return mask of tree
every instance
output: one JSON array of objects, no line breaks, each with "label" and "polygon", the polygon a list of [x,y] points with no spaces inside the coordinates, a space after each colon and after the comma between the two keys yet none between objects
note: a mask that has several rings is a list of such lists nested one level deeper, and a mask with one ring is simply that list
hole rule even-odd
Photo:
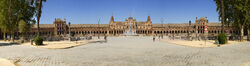
[{"label": "tree", "polygon": [[224,5],[224,1],[222,0],[220,0],[221,4],[221,18],[222,26],[222,30],[221,30],[223,34],[225,32],[224,27],[225,20],[224,16],[225,18]]},{"label": "tree", "polygon": [[39,28],[40,16],[41,18],[43,4],[42,3],[47,1],[45,0],[37,0],[37,7],[36,5],[37,11],[37,24],[38,36],[40,36],[40,26]]},{"label": "tree", "polygon": [[24,33],[28,31],[29,29],[27,22],[26,22],[23,20],[22,19],[19,23],[18,28],[19,32],[22,33],[22,39],[24,39]]},{"label": "tree", "polygon": [[[219,17],[220,19],[222,16],[222,12],[220,11],[224,10],[225,18],[221,20],[229,19],[228,20],[224,22],[230,23],[234,23],[233,24],[236,28],[240,28],[240,38],[241,42],[243,40],[244,32],[244,28],[247,28],[247,26],[249,23],[249,18],[250,20],[249,14],[250,16],[249,11],[250,11],[249,8],[250,8],[249,4],[250,4],[249,0],[222,0],[224,1],[218,0],[213,0],[216,2],[217,8],[218,13],[220,14]],[[221,6],[224,6],[224,8],[221,8]],[[223,4],[220,3],[223,2]]]},{"label": "tree", "polygon": [[233,18],[234,16],[235,22],[233,23],[237,24],[240,29],[240,40],[242,41],[243,40],[244,32],[244,28],[249,28],[246,26],[248,26],[250,19],[250,13],[249,15],[250,11],[249,8],[250,10],[250,4],[249,6],[250,2],[249,0],[233,0],[234,13]]},{"label": "tree", "polygon": [[[35,5],[35,1],[33,0],[28,0],[26,1],[24,0],[19,2],[20,6],[19,4],[20,8],[19,6],[20,13],[18,13],[18,18],[17,16],[18,25],[17,23],[18,29],[17,30],[21,33],[23,34],[24,33],[30,30],[31,27],[32,29],[33,24],[34,26],[35,20],[33,18],[35,14],[35,8],[36,10]],[[22,35],[23,37],[25,36],[23,35]]]},{"label": "tree", "polygon": [[32,0],[1,0],[0,3],[1,3],[0,8],[1,6],[0,13],[1,17],[4,17],[0,19],[1,30],[2,29],[4,29],[4,33],[9,33],[11,34],[11,38],[13,42],[14,40],[14,34],[18,29],[19,21],[22,20],[25,22],[27,22],[28,26],[32,26],[32,22],[34,22],[33,15],[34,17],[35,11],[35,2]]},{"label": "tree", "polygon": [[13,15],[9,13],[15,13],[11,10],[14,10],[13,6],[14,2],[15,1],[9,0],[2,0],[0,1],[1,5],[0,3],[1,10],[0,8],[0,14],[1,18],[0,19],[0,23],[1,27],[0,27],[2,30],[4,34],[4,40],[6,40],[6,33],[10,33],[11,31],[13,22],[9,22],[13,19],[11,18],[9,18]]},{"label": "tree", "polygon": [[224,34],[225,28],[224,30],[224,25],[227,25],[225,24],[229,25],[229,23],[232,23],[232,16],[233,12],[230,10],[232,10],[232,6],[230,1],[228,0],[214,0],[217,6],[216,12],[217,11],[219,15],[219,20],[221,21],[222,25],[221,24],[222,28],[221,30]]},{"label": "tree", "polygon": [[5,21],[6,17],[5,19],[6,14],[5,16],[6,12],[7,6],[4,6],[6,1],[7,0],[1,0],[0,3],[0,9],[1,7],[0,12],[0,28],[4,35],[3,37],[5,42],[6,40],[6,29],[7,27]]}]

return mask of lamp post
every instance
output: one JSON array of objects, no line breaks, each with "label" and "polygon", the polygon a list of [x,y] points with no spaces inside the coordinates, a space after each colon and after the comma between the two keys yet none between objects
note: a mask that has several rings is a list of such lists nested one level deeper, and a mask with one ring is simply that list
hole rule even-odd
[{"label": "lamp post", "polygon": [[[161,18],[162,28],[163,29],[164,29],[164,28],[163,24],[164,20],[165,19]],[[162,35],[161,36],[162,40],[163,38],[163,30],[161,32]]]},{"label": "lamp post", "polygon": [[100,19],[98,19],[98,39],[100,39]]},{"label": "lamp post", "polygon": [[71,30],[70,25],[71,23],[69,21],[68,25],[69,29],[69,41],[71,41]]},{"label": "lamp post", "polygon": [[189,24],[188,31],[188,39],[191,40],[190,32],[191,20],[189,20]]}]

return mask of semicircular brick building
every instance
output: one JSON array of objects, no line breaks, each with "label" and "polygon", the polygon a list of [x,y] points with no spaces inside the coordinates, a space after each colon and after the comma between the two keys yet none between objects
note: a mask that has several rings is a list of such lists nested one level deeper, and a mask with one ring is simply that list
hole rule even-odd
[{"label": "semicircular brick building", "polygon": [[[43,36],[67,36],[69,33],[69,28],[72,35],[77,36],[82,36],[91,35],[95,36],[99,35],[104,36],[102,35],[114,36],[118,36],[123,35],[126,31],[130,30],[134,33],[138,35],[150,36],[151,35],[159,35],[178,36],[187,36],[189,35],[195,37],[199,37],[207,35],[208,36],[217,36],[217,34],[221,33],[221,23],[209,23],[206,17],[199,18],[199,20],[196,16],[196,20],[195,23],[188,23],[168,24],[153,24],[151,20],[150,16],[148,16],[146,21],[137,21],[132,17],[130,17],[126,19],[123,21],[115,21],[113,16],[111,16],[109,24],[72,24],[69,26],[66,22],[66,20],[56,19],[55,20],[53,24],[40,24],[40,29],[41,33],[39,33]],[[229,26],[225,26],[225,32],[231,35],[232,34],[240,35],[239,34],[239,30],[232,28],[232,26],[230,24]],[[30,31],[25,33],[25,34],[30,35],[35,35],[37,32],[37,27],[35,24]],[[0,35],[1,39],[3,37],[3,33],[1,32],[0,31]],[[14,33],[17,35],[21,35],[21,33]]]}]

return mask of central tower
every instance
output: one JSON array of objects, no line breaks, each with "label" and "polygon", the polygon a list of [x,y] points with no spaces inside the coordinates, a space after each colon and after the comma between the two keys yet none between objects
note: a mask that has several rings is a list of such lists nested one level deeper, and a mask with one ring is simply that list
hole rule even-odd
[{"label": "central tower", "polygon": [[135,31],[136,33],[135,27],[136,29],[135,22],[136,20],[131,17],[130,16],[127,20],[126,18],[127,24],[128,29],[126,29],[125,33],[123,34],[127,36],[136,35]]}]

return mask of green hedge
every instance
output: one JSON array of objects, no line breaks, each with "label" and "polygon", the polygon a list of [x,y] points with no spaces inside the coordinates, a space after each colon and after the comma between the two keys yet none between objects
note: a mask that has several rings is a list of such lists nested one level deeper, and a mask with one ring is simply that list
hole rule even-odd
[{"label": "green hedge", "polygon": [[36,45],[43,45],[43,38],[38,36],[37,37],[36,36],[34,40],[35,44]]},{"label": "green hedge", "polygon": [[227,37],[225,33],[222,33],[218,35],[218,38],[219,44],[225,44],[227,41]]}]

